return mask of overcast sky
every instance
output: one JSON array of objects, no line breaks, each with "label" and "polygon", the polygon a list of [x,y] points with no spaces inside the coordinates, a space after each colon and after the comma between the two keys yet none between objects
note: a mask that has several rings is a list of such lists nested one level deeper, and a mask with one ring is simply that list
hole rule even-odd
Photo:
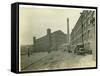
[{"label": "overcast sky", "polygon": [[70,32],[71,34],[72,29],[75,25],[80,15],[80,12],[82,12],[82,9],[72,8],[65,8],[55,7],[57,8],[40,7],[36,8],[38,7],[31,7],[33,6],[27,7],[23,5],[24,6],[20,6],[19,11],[19,38],[20,44],[24,45],[33,44],[33,36],[36,36],[36,38],[39,38],[45,35],[46,35],[47,31],[46,33],[47,28],[50,28],[51,29],[51,33],[52,32],[59,30],[60,30],[67,34],[67,18],[69,18],[69,24]]}]

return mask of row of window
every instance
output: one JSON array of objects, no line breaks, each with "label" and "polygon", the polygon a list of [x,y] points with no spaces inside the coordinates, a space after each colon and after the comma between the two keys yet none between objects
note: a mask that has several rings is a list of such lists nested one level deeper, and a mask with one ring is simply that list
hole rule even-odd
[{"label": "row of window", "polygon": [[82,42],[82,39],[84,41],[88,41],[91,37],[92,39],[92,35],[91,30],[89,30],[83,34],[78,35],[77,37],[75,36],[73,40],[72,38],[72,43],[75,44],[80,43],[78,42]]}]

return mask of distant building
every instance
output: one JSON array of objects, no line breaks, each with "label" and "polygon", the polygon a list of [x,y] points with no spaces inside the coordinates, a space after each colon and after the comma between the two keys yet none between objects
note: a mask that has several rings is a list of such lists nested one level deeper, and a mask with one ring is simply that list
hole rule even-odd
[{"label": "distant building", "polygon": [[74,46],[80,45],[84,45],[84,48],[87,50],[91,50],[95,52],[96,50],[96,29],[95,31],[96,27],[96,20],[95,22],[96,16],[96,12],[91,10],[84,10],[81,14],[75,26],[72,30],[71,35],[71,45]]},{"label": "distant building", "polygon": [[21,55],[25,55],[29,53],[27,52],[30,52],[30,55],[33,51],[33,45],[21,45]]},{"label": "distant building", "polygon": [[38,52],[43,51],[41,52],[45,51],[50,52],[52,50],[57,50],[59,46],[65,43],[67,43],[67,35],[63,33],[63,32],[59,30],[52,33],[51,34],[51,29],[47,29],[47,35],[44,36],[38,39],[35,38],[37,37],[33,37],[33,41],[34,43],[33,48],[34,46],[34,51],[38,51],[36,52],[40,51]]}]

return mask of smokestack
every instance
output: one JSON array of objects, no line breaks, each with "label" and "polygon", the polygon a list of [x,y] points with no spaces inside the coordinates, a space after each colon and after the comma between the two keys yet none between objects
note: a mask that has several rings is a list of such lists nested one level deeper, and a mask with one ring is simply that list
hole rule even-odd
[{"label": "smokestack", "polygon": [[33,37],[33,44],[36,44],[36,37]]},{"label": "smokestack", "polygon": [[34,51],[36,51],[36,37],[33,37],[33,43]]},{"label": "smokestack", "polygon": [[47,30],[48,42],[49,46],[48,44],[48,54],[50,51],[52,50],[50,50],[52,45],[50,44],[52,43],[51,40],[51,29],[49,27]]},{"label": "smokestack", "polygon": [[51,29],[49,27],[47,30],[47,35],[50,35],[51,33]]},{"label": "smokestack", "polygon": [[69,45],[70,43],[70,39],[69,28],[69,18],[67,18],[67,32],[68,38],[67,36],[68,40],[67,38]]}]

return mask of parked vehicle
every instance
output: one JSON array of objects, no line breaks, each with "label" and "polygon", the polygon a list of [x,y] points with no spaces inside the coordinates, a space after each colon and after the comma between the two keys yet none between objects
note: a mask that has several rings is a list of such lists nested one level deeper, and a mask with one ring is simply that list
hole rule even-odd
[{"label": "parked vehicle", "polygon": [[79,50],[77,52],[78,55],[85,55],[86,53],[85,49],[83,48],[79,48]]},{"label": "parked vehicle", "polygon": [[88,50],[87,49],[86,54],[92,54],[92,50]]},{"label": "parked vehicle", "polygon": [[75,52],[76,54],[80,52],[80,48],[83,48],[83,45],[77,45],[74,50],[74,54]]},{"label": "parked vehicle", "polygon": [[77,45],[74,51],[75,54],[80,55],[92,54],[92,50],[88,50],[83,47],[83,45]]}]

